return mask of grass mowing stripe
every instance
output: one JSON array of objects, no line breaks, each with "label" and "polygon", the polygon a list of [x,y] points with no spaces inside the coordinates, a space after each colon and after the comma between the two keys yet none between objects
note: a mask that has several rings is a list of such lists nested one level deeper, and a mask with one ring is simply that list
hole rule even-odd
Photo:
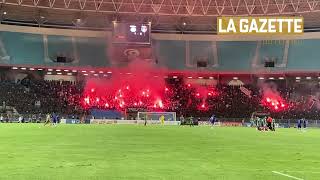
[{"label": "grass mowing stripe", "polygon": [[276,171],[271,171],[276,174],[277,174],[288,177],[294,179],[299,180],[303,180],[303,179],[296,177],[286,174]]}]

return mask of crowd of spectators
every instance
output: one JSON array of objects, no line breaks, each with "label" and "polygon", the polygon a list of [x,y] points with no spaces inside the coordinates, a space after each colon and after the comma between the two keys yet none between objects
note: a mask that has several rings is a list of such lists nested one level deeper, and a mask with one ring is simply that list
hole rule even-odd
[{"label": "crowd of spectators", "polygon": [[[273,117],[285,119],[295,119],[299,118],[320,119],[320,106],[319,97],[313,95],[310,101],[310,93],[315,95],[315,91],[310,89],[299,92],[297,87],[285,87],[279,86],[278,92],[281,97],[286,101],[287,105],[286,109],[276,111],[270,107],[264,106],[261,102],[263,95],[259,86],[249,85],[244,86],[252,93],[249,95],[243,92],[238,86],[218,85],[214,87],[210,87],[208,91],[205,91],[206,95],[202,93],[199,97],[197,87],[190,87],[182,82],[168,82],[166,83],[170,91],[164,95],[164,102],[167,103],[164,111],[174,111],[179,115],[198,117],[209,117],[214,113],[217,117],[226,118],[250,118],[253,112],[267,112],[271,113]],[[52,81],[23,79],[22,81],[14,82],[4,81],[0,82],[0,104],[2,111],[2,115],[7,107],[12,107],[20,114],[27,114],[32,119],[36,121],[38,116],[43,116],[47,113],[57,113],[63,116],[80,116],[87,113],[88,109],[82,107],[84,82]]]},{"label": "crowd of spectators", "polygon": [[[240,86],[232,86],[220,84],[217,85],[208,92],[215,92],[210,96],[204,96],[197,97],[196,93],[200,90],[193,86],[189,87],[183,82],[179,83],[175,82],[171,84],[171,88],[174,91],[171,96],[171,101],[174,102],[170,107],[175,111],[185,116],[204,117],[209,117],[213,114],[221,118],[233,118],[246,119],[250,118],[253,112],[257,112],[270,113],[271,116],[278,119],[296,119],[303,118],[320,120],[320,86],[318,82],[312,82],[287,84],[285,81],[279,82],[270,81],[261,83],[246,85],[242,86],[250,91],[250,95],[247,94],[240,90]],[[275,96],[282,99],[285,105],[276,109],[263,103],[263,99],[270,95]],[[204,109],[200,106],[204,104]]]},{"label": "crowd of spectators", "polygon": [[1,107],[3,113],[9,108],[12,112],[15,111],[20,114],[31,116],[43,116],[48,113],[52,113],[55,112],[65,116],[80,116],[83,112],[80,103],[81,93],[83,88],[82,84],[65,81],[56,81],[34,80],[25,79],[17,82],[3,81],[0,84],[0,102],[2,102],[2,109]]},{"label": "crowd of spectators", "polygon": [[213,87],[208,88],[208,90],[200,90],[200,94],[198,87],[189,87],[183,83],[178,86],[176,82],[171,88],[173,92],[170,97],[172,103],[169,107],[171,107],[173,111],[175,111],[185,116],[204,117],[209,117],[214,113],[217,117],[230,118],[245,118],[250,117],[253,112],[258,111],[263,111],[264,107],[260,105],[261,96],[257,93],[252,94],[250,97],[242,92],[238,86],[220,85]]}]

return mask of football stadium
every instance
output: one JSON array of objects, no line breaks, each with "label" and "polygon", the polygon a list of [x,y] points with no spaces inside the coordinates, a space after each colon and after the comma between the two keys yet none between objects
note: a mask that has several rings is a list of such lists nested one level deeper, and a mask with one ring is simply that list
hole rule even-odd
[{"label": "football stadium", "polygon": [[2,0],[0,7],[0,180],[181,180],[320,180],[320,81],[320,5],[317,0]]}]

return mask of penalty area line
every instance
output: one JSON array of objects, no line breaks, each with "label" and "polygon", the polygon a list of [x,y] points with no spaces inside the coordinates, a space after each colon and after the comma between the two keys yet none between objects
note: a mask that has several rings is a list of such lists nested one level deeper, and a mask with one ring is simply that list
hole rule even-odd
[{"label": "penalty area line", "polygon": [[304,180],[304,179],[296,177],[286,174],[276,171],[273,171],[271,172],[279,175],[286,176],[286,177],[298,180]]}]

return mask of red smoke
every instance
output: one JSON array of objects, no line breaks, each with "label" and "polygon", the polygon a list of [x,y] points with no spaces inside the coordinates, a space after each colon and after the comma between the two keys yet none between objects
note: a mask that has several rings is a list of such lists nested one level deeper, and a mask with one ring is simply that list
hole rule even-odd
[{"label": "red smoke", "polygon": [[279,96],[270,96],[268,97],[264,97],[266,98],[262,99],[262,103],[263,105],[268,107],[272,110],[277,111],[282,111],[288,108],[286,107],[288,106],[286,102]]},{"label": "red smoke", "polygon": [[261,88],[263,97],[262,96],[261,103],[262,105],[268,107],[270,110],[278,112],[286,110],[288,108],[288,104],[287,103],[281,96],[277,89],[277,84],[276,84],[272,82],[268,82],[270,83],[265,83],[261,84]]},{"label": "red smoke", "polygon": [[83,104],[85,108],[93,107],[104,108],[124,109],[126,107],[134,107],[157,108],[163,109],[165,105],[162,99],[166,90],[164,76],[164,72],[159,71],[159,68],[157,68],[158,72],[156,75],[154,73],[155,69],[151,63],[142,60],[138,60],[131,63],[125,68],[119,68],[116,72],[112,72],[109,78],[102,79],[96,78],[87,78],[86,84],[83,95],[84,99]]}]

